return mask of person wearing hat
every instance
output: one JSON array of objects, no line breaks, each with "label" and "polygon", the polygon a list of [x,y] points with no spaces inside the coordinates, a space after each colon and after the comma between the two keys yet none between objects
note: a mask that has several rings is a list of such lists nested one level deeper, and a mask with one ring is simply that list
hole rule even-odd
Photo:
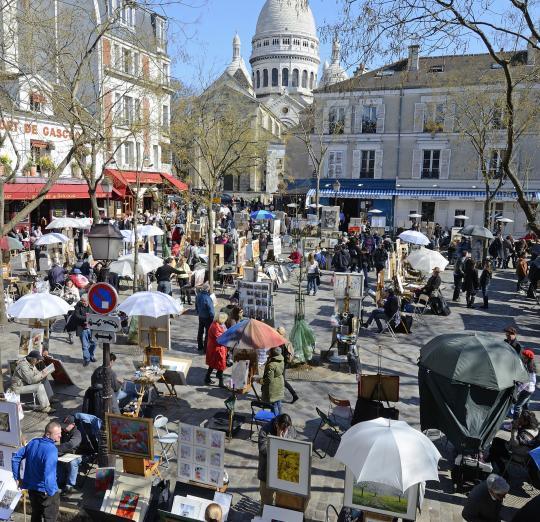
[{"label": "person wearing hat", "polygon": [[[61,436],[60,443],[57,448],[59,456],[76,453],[82,441],[82,434],[76,426],[74,416],[68,415],[59,423],[61,427]],[[58,461],[57,469],[58,485],[64,495],[70,494],[76,486],[79,466],[82,461],[82,457],[78,457],[66,462]]]},{"label": "person wearing hat", "polygon": [[11,380],[11,388],[16,394],[31,393],[35,393],[39,407],[38,411],[46,413],[52,413],[55,411],[51,408],[49,397],[52,396],[52,390],[47,380],[47,374],[37,369],[36,364],[44,359],[38,350],[31,350],[27,356],[18,361]]},{"label": "person wearing hat", "polygon": [[420,292],[421,294],[425,294],[431,296],[433,292],[438,290],[441,284],[441,279],[440,275],[441,269],[438,267],[433,267],[432,274]]},{"label": "person wearing hat", "polygon": [[471,491],[465,503],[462,513],[462,518],[468,522],[501,522],[500,512],[502,508],[503,501],[510,488],[505,479],[496,474],[490,474],[487,479],[474,487]]},{"label": "person wearing hat", "polygon": [[521,355],[522,348],[516,337],[518,331],[513,327],[509,326],[504,329],[506,335],[505,342],[509,344],[516,352],[519,355]]},{"label": "person wearing hat", "polygon": [[513,420],[515,424],[521,413],[522,409],[528,409],[527,404],[536,388],[536,369],[534,360],[535,354],[531,349],[524,349],[521,353],[521,359],[529,377],[526,382],[516,384],[516,399],[513,410]]}]

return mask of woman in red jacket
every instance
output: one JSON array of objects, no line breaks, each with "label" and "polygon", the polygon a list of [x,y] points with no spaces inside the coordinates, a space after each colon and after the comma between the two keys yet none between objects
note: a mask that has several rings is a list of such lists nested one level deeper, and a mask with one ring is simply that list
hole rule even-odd
[{"label": "woman in red jacket", "polygon": [[216,370],[216,375],[219,381],[219,387],[225,387],[223,381],[223,372],[226,368],[227,351],[227,347],[218,344],[217,340],[226,330],[225,323],[228,317],[227,313],[219,313],[210,326],[208,332],[208,337],[206,351],[206,363],[208,367],[205,379],[205,384],[209,385],[215,383],[211,379],[213,370]]}]

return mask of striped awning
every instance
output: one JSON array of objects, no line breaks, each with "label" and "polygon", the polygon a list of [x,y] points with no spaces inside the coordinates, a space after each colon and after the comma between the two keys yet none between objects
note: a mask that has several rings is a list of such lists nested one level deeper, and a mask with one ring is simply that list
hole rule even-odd
[{"label": "striped awning", "polygon": [[[332,189],[322,188],[319,193],[320,197],[335,197],[349,199],[390,199],[394,196],[395,190],[391,189],[342,189],[337,193]],[[311,197],[316,195],[316,189],[311,189],[307,192],[307,196]]]}]

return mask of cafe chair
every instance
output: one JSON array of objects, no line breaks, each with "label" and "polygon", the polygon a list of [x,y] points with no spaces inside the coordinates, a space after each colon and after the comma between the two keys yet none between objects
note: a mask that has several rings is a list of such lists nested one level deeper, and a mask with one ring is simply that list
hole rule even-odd
[{"label": "cafe chair", "polygon": [[250,437],[249,437],[252,441],[253,429],[254,424],[257,428],[257,434],[260,429],[260,427],[273,420],[275,417],[272,404],[259,400],[254,400],[250,402],[251,408]]},{"label": "cafe chair", "polygon": [[[327,455],[331,445],[334,440],[339,444],[342,434],[344,431],[338,424],[329,418],[329,417],[317,407],[315,408],[321,421],[312,441],[313,445],[313,451],[323,460]],[[328,435],[328,443],[323,453],[315,448],[315,442],[321,429]]]},{"label": "cafe chair", "polygon": [[379,335],[389,332],[395,341],[397,339],[396,332],[395,330],[396,326],[394,325],[399,325],[401,318],[401,312],[398,310],[392,317],[390,320],[383,319],[381,320],[385,323]]},{"label": "cafe chair", "polygon": [[412,302],[408,304],[413,310],[413,318],[417,320],[419,323],[426,324],[424,317],[423,317],[429,307],[430,297],[426,294],[420,294],[417,302]]},{"label": "cafe chair", "polygon": [[157,439],[161,446],[162,452],[162,457],[166,463],[164,467],[169,467],[169,452],[171,449],[176,456],[176,448],[178,441],[178,434],[174,432],[169,431],[168,426],[168,418],[162,415],[157,415],[154,420],[154,426],[157,435]]},{"label": "cafe chair", "polygon": [[344,428],[350,428],[353,414],[352,406],[348,399],[339,399],[328,393],[329,404],[328,417],[336,423]]}]

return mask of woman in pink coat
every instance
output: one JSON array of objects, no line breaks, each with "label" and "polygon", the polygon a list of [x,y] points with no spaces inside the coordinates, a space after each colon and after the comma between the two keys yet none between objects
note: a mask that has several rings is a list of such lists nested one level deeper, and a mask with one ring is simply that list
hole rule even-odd
[{"label": "woman in pink coat", "polygon": [[215,383],[211,379],[213,370],[216,370],[216,375],[219,381],[219,387],[225,387],[223,381],[223,372],[226,368],[227,351],[227,347],[218,344],[217,340],[226,330],[225,323],[228,317],[226,313],[219,313],[209,328],[208,333],[208,337],[206,351],[206,363],[208,367],[205,379],[205,384],[209,385]]}]

